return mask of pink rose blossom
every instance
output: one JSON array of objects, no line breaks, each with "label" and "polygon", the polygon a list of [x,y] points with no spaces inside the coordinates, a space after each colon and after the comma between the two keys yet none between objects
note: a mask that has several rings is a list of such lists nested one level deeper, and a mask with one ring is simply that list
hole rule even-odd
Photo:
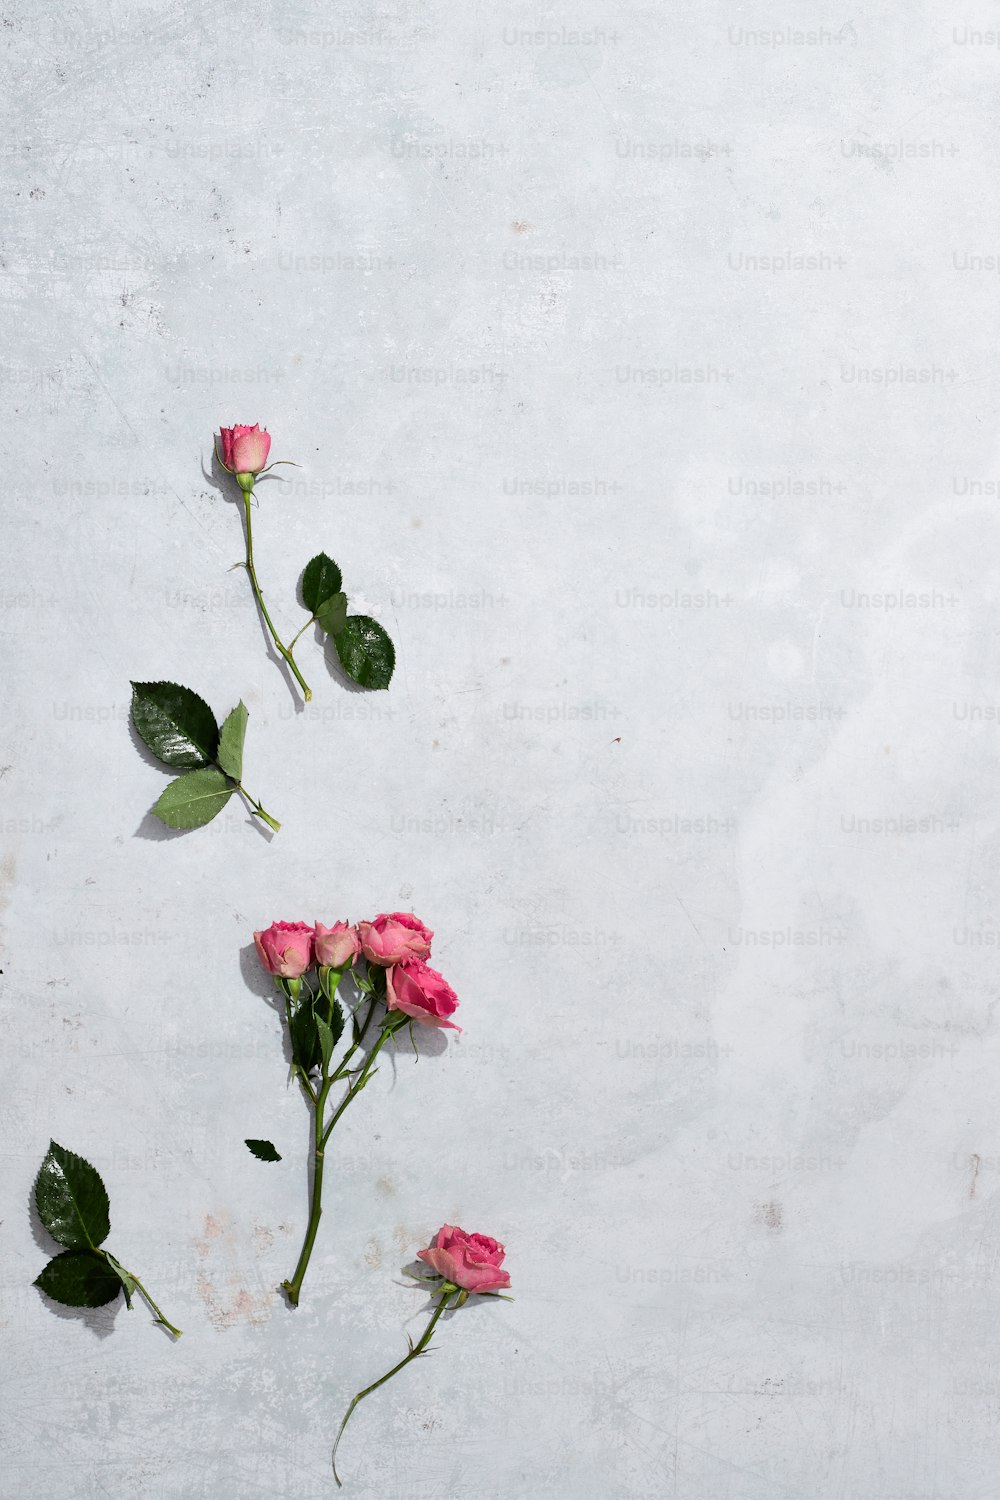
[{"label": "pink rose blossom", "polygon": [[319,922],[315,923],[315,941],[314,950],[317,963],[342,970],[351,964],[360,951],[360,942],[357,927],[338,920],[329,929]]},{"label": "pink rose blossom", "polygon": [[439,1230],[433,1248],[420,1250],[417,1256],[446,1280],[471,1293],[481,1293],[510,1287],[509,1272],[500,1269],[505,1256],[504,1246],[489,1236],[468,1233],[456,1226],[446,1225]]},{"label": "pink rose blossom", "polygon": [[362,950],[370,962],[386,967],[412,959],[425,959],[430,956],[433,933],[417,918],[410,913],[378,914],[372,921],[358,923],[358,929]]},{"label": "pink rose blossom", "polygon": [[229,429],[220,427],[223,465],[232,472],[256,474],[266,466],[271,440],[269,433],[255,426],[237,425]]},{"label": "pink rose blossom", "polygon": [[426,1025],[459,1031],[462,1029],[448,1019],[459,1005],[457,996],[440,974],[419,959],[412,959],[387,970],[387,1009],[400,1011]]},{"label": "pink rose blossom", "polygon": [[270,974],[287,979],[298,979],[313,963],[314,928],[301,922],[293,923],[278,921],[273,923],[267,930],[254,932],[254,940],[261,963]]}]

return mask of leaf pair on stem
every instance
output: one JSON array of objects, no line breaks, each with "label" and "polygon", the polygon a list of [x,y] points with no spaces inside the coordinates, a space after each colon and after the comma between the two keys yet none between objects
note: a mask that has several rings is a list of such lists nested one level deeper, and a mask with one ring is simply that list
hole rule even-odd
[{"label": "leaf pair on stem", "polygon": [[110,1232],[109,1198],[99,1172],[87,1161],[52,1140],[35,1183],[35,1201],[39,1217],[53,1239],[66,1248],[49,1262],[34,1282],[52,1300],[73,1308],[97,1308],[110,1302],[122,1292],[131,1310],[133,1294],[138,1291],[156,1315],[156,1320],[178,1339],[182,1333],[165,1318],[136,1275],[126,1270],[110,1252],[100,1248]]},{"label": "leaf pair on stem", "polygon": [[338,565],[325,553],[318,553],[307,565],[303,574],[301,588],[303,602],[311,616],[292,641],[290,651],[307,628],[315,622],[332,638],[342,668],[352,680],[365,689],[378,690],[388,688],[394,670],[395,652],[391,639],[380,624],[369,616],[347,614],[347,595],[342,590],[342,577]]},{"label": "leaf pair on stem", "polygon": [[200,696],[184,686],[166,682],[133,683],[132,722],[141,739],[158,759],[169,767],[186,772],[170,783],[151,809],[169,828],[188,830],[206,825],[224,808],[235,791],[243,796],[251,813],[277,832],[281,826],[244,788],[241,781],[244,740],[249,713],[242,701],[228,714],[220,729],[212,709]]}]

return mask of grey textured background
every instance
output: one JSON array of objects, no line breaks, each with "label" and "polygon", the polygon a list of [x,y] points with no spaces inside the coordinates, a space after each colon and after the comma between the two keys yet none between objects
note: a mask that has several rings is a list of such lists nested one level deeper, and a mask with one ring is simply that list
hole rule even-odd
[{"label": "grey textured background", "polygon": [[[849,17],[820,6],[584,7],[162,4],[49,7],[23,0],[5,13],[4,441],[3,972],[3,1496],[231,1500],[330,1495],[328,1445],[348,1395],[396,1359],[423,1318],[397,1271],[445,1217],[505,1239],[518,1301],[463,1309],[435,1353],[361,1408],[341,1452],[349,1496],[619,1500],[995,1500],[999,1377],[995,1311],[1000,1137],[998,708],[997,41],[992,7],[878,6]],[[304,1225],[305,1108],[285,1081],[277,1020],[244,958],[251,930],[273,918],[351,918],[411,907],[437,930],[436,960],[462,997],[462,1038],[383,1070],[338,1133],[319,1248],[300,1310],[280,1301]],[[342,563],[353,604],[384,620],[400,648],[392,691],[364,697],[329,675],[311,639],[300,650],[316,699],[304,714],[266,654],[244,574],[235,493],[211,478],[212,429],[258,419],[302,469],[261,485],[256,534],[263,585],[283,626],[301,618],[292,593],[302,564],[322,546]],[[164,781],[129,742],[128,678],[180,678],[224,712],[242,695],[250,707],[246,782],[285,825],[271,842],[236,812],[187,837],[157,838],[145,813]],[[50,1134],[100,1164],[112,1193],[113,1246],[186,1331],[176,1348],[141,1312],[62,1317],[30,1287],[50,1247],[32,1235],[28,1191]],[[265,1168],[241,1144],[245,1134],[271,1136],[287,1159]]]}]

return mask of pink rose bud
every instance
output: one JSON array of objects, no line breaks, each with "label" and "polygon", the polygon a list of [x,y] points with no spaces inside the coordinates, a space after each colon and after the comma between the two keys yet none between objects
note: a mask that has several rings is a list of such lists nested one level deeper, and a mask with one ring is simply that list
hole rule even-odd
[{"label": "pink rose bud", "polygon": [[271,440],[269,433],[255,426],[236,425],[231,429],[220,428],[223,465],[232,472],[256,474],[266,466]]},{"label": "pink rose bud", "polygon": [[459,1027],[448,1019],[458,1007],[458,998],[441,975],[419,959],[412,959],[387,970],[387,1009],[400,1011],[426,1025],[460,1031]]},{"label": "pink rose bud", "polygon": [[339,969],[347,968],[358,955],[361,947],[357,927],[350,925],[343,921],[336,921],[333,926],[328,928],[318,921],[315,925],[315,937],[314,950],[317,964]]},{"label": "pink rose bud", "polygon": [[430,956],[433,933],[418,918],[408,913],[379,914],[370,922],[359,922],[358,929],[362,951],[370,962],[387,967],[412,958],[425,959]]},{"label": "pink rose bud", "polygon": [[471,1293],[479,1293],[503,1289],[510,1286],[509,1272],[500,1269],[505,1257],[504,1246],[490,1237],[478,1234],[469,1234],[457,1226],[445,1225],[438,1231],[433,1248],[420,1250],[417,1256],[446,1280]]},{"label": "pink rose bud", "polygon": [[272,923],[267,930],[254,932],[254,940],[259,958],[264,968],[274,976],[287,979],[297,979],[309,968],[313,961],[314,928],[301,922],[293,923],[279,921]]}]

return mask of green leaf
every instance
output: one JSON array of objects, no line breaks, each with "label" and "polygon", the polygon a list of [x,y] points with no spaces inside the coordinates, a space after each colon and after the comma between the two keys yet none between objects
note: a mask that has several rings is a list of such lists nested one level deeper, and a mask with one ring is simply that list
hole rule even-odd
[{"label": "green leaf", "polygon": [[329,1064],[334,1048],[335,1043],[332,1030],[321,1017],[316,1016],[316,1025],[319,1041],[322,1066],[324,1073]]},{"label": "green leaf", "polygon": [[392,642],[382,626],[372,618],[361,615],[348,616],[342,631],[333,638],[340,661],[347,675],[365,689],[384,689],[388,687],[395,666],[395,652]]},{"label": "green leaf", "polygon": [[320,606],[328,599],[340,591],[342,584],[342,576],[339,567],[329,556],[321,552],[307,564],[303,574],[301,587],[303,602],[313,615],[318,614]]},{"label": "green leaf", "polygon": [[110,1302],[122,1291],[122,1281],[103,1255],[90,1250],[66,1250],[53,1258],[35,1280],[34,1284],[53,1300],[67,1306],[95,1308]]},{"label": "green leaf", "polygon": [[319,1057],[319,1040],[315,1018],[308,1000],[301,1005],[292,1017],[290,1029],[293,1059],[307,1074],[315,1067]]},{"label": "green leaf", "polygon": [[221,729],[216,760],[223,771],[237,782],[241,780],[243,749],[247,722],[249,717],[247,708],[241,700],[225,719]]},{"label": "green leaf", "polygon": [[137,1289],[137,1283],[132,1276],[110,1253],[105,1251],[104,1254],[108,1263],[119,1279],[125,1298],[128,1309],[132,1309],[132,1295]]},{"label": "green leaf", "polygon": [[110,1231],[108,1196],[100,1175],[91,1163],[51,1141],[35,1183],[35,1202],[41,1220],[52,1237],[60,1244],[74,1250],[97,1249]]},{"label": "green leaf", "polygon": [[172,829],[191,829],[205,825],[225,806],[234,789],[225,774],[214,766],[192,771],[170,782],[152,808],[153,813]]},{"label": "green leaf", "polygon": [[138,733],[150,750],[164,763],[174,768],[194,768],[204,766],[215,758],[219,742],[219,728],[211,708],[200,696],[185,687],[165,682],[133,683],[132,720]]},{"label": "green leaf", "polygon": [[332,1036],[334,1046],[339,1042],[345,1027],[345,1014],[339,1002],[333,999],[331,1007],[329,1026]]},{"label": "green leaf", "polygon": [[267,1140],[249,1138],[244,1141],[251,1152],[257,1159],[267,1162],[278,1162],[282,1160],[281,1154],[277,1150],[273,1143]]},{"label": "green leaf", "polygon": [[343,593],[336,593],[322,603],[316,612],[316,621],[326,633],[336,636],[344,629],[347,619],[347,596]]}]

